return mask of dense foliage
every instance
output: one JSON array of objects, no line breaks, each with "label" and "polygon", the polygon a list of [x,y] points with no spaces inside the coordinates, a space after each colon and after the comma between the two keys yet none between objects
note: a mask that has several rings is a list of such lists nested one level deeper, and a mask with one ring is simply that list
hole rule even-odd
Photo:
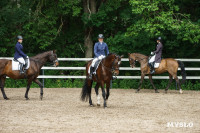
[{"label": "dense foliage", "polygon": [[[128,53],[138,52],[147,55],[153,50],[155,49],[156,44],[155,40],[158,36],[162,36],[164,46],[163,57],[184,58],[200,58],[199,49],[200,41],[200,4],[199,0],[52,0],[34,0],[30,1],[24,0],[2,0],[0,3],[0,49],[1,57],[9,57],[14,55],[14,48],[16,41],[16,36],[20,34],[24,37],[24,52],[31,56],[48,50],[55,49],[58,51],[58,57],[85,57],[87,52],[93,52],[92,46],[88,47],[86,44],[89,37],[93,45],[97,40],[97,36],[99,33],[103,33],[105,37],[105,41],[108,45],[110,52],[125,56],[126,58]],[[56,73],[85,74],[81,71],[54,72],[48,72],[51,73]],[[139,75],[138,71],[134,73],[125,70],[122,75]],[[72,63],[76,66],[83,66],[83,63]],[[64,66],[70,66],[70,63],[60,63]],[[193,66],[197,66],[199,64],[193,64]],[[126,62],[124,66],[128,66]],[[192,81],[191,82],[196,83],[196,81]],[[198,74],[197,72],[192,75]]]}]

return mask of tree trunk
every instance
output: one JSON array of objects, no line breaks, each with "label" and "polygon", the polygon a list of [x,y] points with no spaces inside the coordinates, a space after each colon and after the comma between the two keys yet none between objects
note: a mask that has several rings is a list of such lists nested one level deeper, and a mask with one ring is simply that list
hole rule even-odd
[{"label": "tree trunk", "polygon": [[[86,47],[85,56],[85,58],[92,58],[93,56],[93,46],[92,35],[93,27],[91,26],[92,27],[87,27],[85,30],[84,46]],[[84,13],[87,14],[88,14],[88,19],[90,19],[91,15],[96,13],[96,1],[94,0],[83,0],[83,5]]]},{"label": "tree trunk", "polygon": [[92,32],[92,28],[88,27],[90,28],[85,29],[85,36],[84,41],[84,45],[86,48],[85,54],[85,58],[92,58],[93,56],[93,43],[91,35]]}]

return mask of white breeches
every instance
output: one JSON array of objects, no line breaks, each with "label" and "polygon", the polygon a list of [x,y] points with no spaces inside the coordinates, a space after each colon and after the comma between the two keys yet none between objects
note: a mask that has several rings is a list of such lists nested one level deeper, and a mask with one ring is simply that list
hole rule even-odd
[{"label": "white breeches", "polygon": [[[149,61],[149,63],[151,63],[155,61],[155,59],[156,53],[154,56],[153,55]],[[155,63],[154,66],[154,68],[158,68],[160,64],[161,63]]]},{"label": "white breeches", "polygon": [[98,59],[99,58],[94,58],[91,65],[93,68],[95,64]]},{"label": "white breeches", "polygon": [[149,63],[151,63],[155,61],[155,56],[157,55],[154,55],[154,57],[153,55],[149,61]]},{"label": "white breeches", "polygon": [[91,65],[93,68],[95,64],[98,60],[102,60],[105,56],[102,55],[97,58],[94,58]]},{"label": "white breeches", "polygon": [[17,59],[19,62],[25,65],[25,61],[24,58],[21,57]]}]

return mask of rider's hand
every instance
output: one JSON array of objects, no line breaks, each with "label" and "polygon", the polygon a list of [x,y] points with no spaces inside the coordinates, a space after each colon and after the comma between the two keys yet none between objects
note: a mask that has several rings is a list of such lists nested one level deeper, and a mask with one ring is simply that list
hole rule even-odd
[{"label": "rider's hand", "polygon": [[154,52],[151,52],[151,55],[154,55]]},{"label": "rider's hand", "polygon": [[27,59],[30,57],[26,56],[26,60]]},{"label": "rider's hand", "polygon": [[101,60],[102,58],[102,56],[99,56],[98,59]]}]

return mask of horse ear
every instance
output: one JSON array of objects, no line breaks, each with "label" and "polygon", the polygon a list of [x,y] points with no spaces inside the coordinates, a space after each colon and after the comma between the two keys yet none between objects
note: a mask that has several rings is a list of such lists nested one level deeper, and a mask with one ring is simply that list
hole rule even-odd
[{"label": "horse ear", "polygon": [[130,53],[128,53],[128,56],[130,56]]},{"label": "horse ear", "polygon": [[53,50],[54,55],[56,52],[56,50]]}]

